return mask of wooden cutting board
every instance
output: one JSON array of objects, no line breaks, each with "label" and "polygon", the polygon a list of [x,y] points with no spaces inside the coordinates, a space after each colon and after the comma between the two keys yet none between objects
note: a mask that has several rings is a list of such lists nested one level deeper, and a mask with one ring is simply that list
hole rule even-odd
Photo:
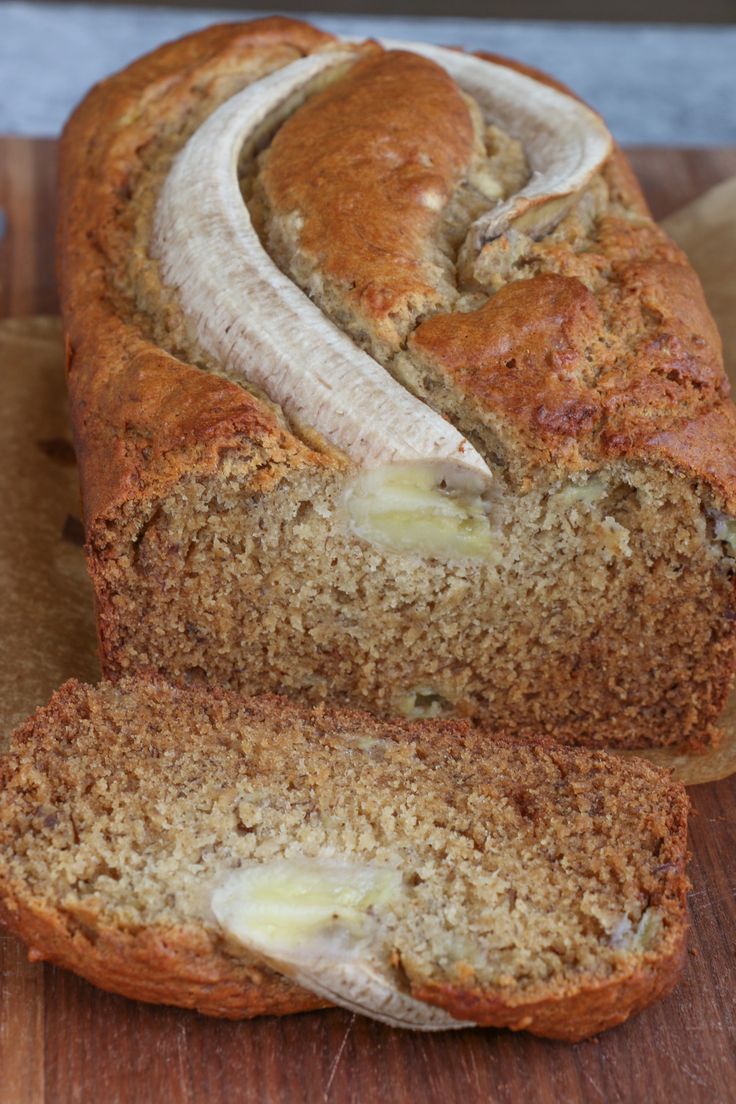
[{"label": "wooden cutting board", "polygon": [[[0,1104],[175,1104],[199,1101],[209,1104],[409,1104],[734,1104],[736,1095],[736,778],[693,788],[690,953],[684,978],[672,997],[598,1039],[572,1046],[489,1030],[430,1035],[402,1033],[337,1010],[247,1023],[222,1023],[179,1010],[138,1004],[97,990],[72,975],[49,966],[29,964],[20,943],[0,933]],[[3,507],[4,592],[0,604],[1,715],[7,728],[27,696],[44,696],[55,682],[71,675],[92,675],[90,598],[82,568],[74,474],[52,330],[42,324],[32,331],[36,346],[33,411],[24,410],[8,374],[0,379],[0,402],[6,413],[15,401],[18,412],[5,422],[0,468],[11,474]],[[7,219],[0,247],[0,316],[52,313],[56,308],[52,253],[56,148],[54,142],[0,138],[0,203]],[[736,150],[695,151],[640,149],[632,156],[656,215],[662,218],[736,170]],[[13,521],[28,495],[37,505],[39,540],[54,540],[54,557],[34,559]],[[52,657],[17,647],[18,633],[26,641],[57,632],[60,641]],[[32,612],[21,624],[19,595]]]}]

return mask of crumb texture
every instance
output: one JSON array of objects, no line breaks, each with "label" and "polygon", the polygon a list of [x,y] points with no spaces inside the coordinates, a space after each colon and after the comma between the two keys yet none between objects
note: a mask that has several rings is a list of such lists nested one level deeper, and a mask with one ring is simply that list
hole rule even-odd
[{"label": "crumb texture", "polygon": [[242,498],[246,479],[239,464],[231,464],[210,481],[187,480],[162,500],[144,525],[136,514],[123,529],[116,527],[100,550],[103,647],[109,669],[120,674],[153,665],[186,681],[224,683],[247,693],[273,690],[315,701],[328,696],[388,716],[461,715],[481,725],[532,737],[541,733],[569,742],[637,747],[701,740],[727,693],[733,636],[730,545],[716,538],[695,497],[680,481],[622,466],[608,478],[558,483],[522,496],[500,490],[490,515],[496,562],[449,563],[373,548],[348,536],[344,521],[344,478],[288,478],[269,494]]}]

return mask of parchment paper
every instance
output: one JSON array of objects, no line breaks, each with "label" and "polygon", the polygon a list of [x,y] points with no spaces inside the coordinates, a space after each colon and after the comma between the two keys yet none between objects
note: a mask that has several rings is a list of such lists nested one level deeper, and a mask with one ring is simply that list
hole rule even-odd
[{"label": "parchment paper", "polygon": [[69,677],[95,681],[98,677],[92,595],[84,564],[77,475],[67,416],[61,334],[58,319],[37,318],[5,321],[0,324],[0,498],[2,505],[0,534],[0,748],[11,730],[38,706],[46,702],[52,691]]},{"label": "parchment paper", "polygon": [[[48,698],[54,689],[70,676],[93,682],[99,677],[91,586],[85,572],[76,467],[67,418],[60,323],[52,317],[0,322],[0,500],[3,504],[0,543],[0,750],[13,728]],[[666,228],[689,255],[701,279],[724,340],[727,369],[736,389],[736,179],[721,184],[668,220]],[[670,769],[688,785],[723,779],[736,772],[736,690],[723,717],[724,738],[716,748],[701,755],[684,754],[675,749],[632,752]]]}]

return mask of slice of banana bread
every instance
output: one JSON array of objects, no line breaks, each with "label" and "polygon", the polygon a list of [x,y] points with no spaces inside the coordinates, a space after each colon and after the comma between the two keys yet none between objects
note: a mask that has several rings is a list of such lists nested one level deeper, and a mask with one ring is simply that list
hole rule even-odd
[{"label": "slice of banana bread", "polygon": [[130,679],[93,688],[70,681],[16,735],[0,770],[0,915],[30,945],[32,957],[60,963],[105,988],[135,997],[235,1018],[316,1008],[329,997],[393,1023],[429,1028],[474,1024],[505,1026],[572,1041],[621,1022],[668,991],[677,979],[686,940],[686,797],[682,786],[644,761],[615,759],[602,752],[481,737],[460,721],[383,722],[362,714],[293,705],[276,698],[245,699],[228,692],[176,688],[164,682]]}]

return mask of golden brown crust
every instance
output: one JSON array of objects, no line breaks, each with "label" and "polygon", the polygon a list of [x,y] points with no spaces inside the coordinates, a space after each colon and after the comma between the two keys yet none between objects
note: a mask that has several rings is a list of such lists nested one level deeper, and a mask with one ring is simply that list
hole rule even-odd
[{"label": "golden brown crust", "polygon": [[[325,1001],[266,967],[229,956],[204,929],[159,926],[133,930],[108,925],[91,909],[86,923],[76,914],[29,895],[28,889],[0,876],[0,921],[27,944],[30,961],[46,961],[73,971],[98,987],[138,1000],[195,1009],[203,1014],[232,1019],[303,1012],[327,1006]],[[29,744],[52,749],[54,734],[85,715],[88,688],[73,679],[60,686],[50,701],[13,734],[13,750]],[[0,762],[0,794],[6,788],[12,767],[10,754]],[[228,696],[215,687],[208,693],[214,702]]]},{"label": "golden brown crust", "polygon": [[[733,445],[736,434],[736,409],[730,402],[706,411],[670,428],[655,431],[644,442],[643,447],[650,455],[659,457],[676,470],[688,470],[696,474],[707,485],[714,488],[718,496],[728,502],[732,501],[733,489],[736,484],[736,450]],[[723,692],[723,701],[728,691],[728,681]],[[708,441],[707,453],[703,448],[703,441]]]},{"label": "golden brown crust", "polygon": [[443,302],[437,291],[437,261],[427,249],[443,210],[457,187],[473,153],[474,133],[468,106],[449,74],[431,61],[403,51],[391,51],[359,61],[338,84],[315,96],[280,127],[273,140],[261,179],[271,205],[284,211],[301,211],[300,250],[312,259],[324,279],[338,288],[352,311],[379,334],[388,329],[397,338],[394,320],[411,303],[415,309],[433,310]]},{"label": "golden brown crust", "polygon": [[425,361],[440,365],[455,387],[476,404],[503,413],[546,444],[550,453],[556,450],[560,437],[576,438],[589,429],[598,414],[599,403],[594,401],[584,381],[590,369],[585,355],[591,331],[600,328],[601,318],[595,299],[579,280],[546,274],[531,280],[519,280],[505,286],[478,311],[438,315],[423,323],[412,337],[411,346]]},{"label": "golden brown crust", "polygon": [[[205,1015],[231,1019],[299,1013],[329,1006],[326,1002],[265,967],[247,966],[214,951],[205,934],[173,929],[146,929],[134,934],[113,929],[84,931],[59,913],[30,907],[8,887],[0,883],[0,921],[28,945],[30,961],[47,961],[77,973],[96,986],[136,1000],[192,1008]],[[672,991],[682,971],[686,949],[685,931],[670,955],[646,964],[626,977],[587,984],[574,993],[519,1006],[502,998],[434,985],[412,986],[412,996],[445,1009],[454,1017],[482,1026],[523,1030],[545,1037],[575,1042],[622,1023]],[[683,877],[683,897],[687,883]]]},{"label": "golden brown crust", "polygon": [[[726,437],[733,415],[719,353],[719,338],[706,307],[696,275],[677,258],[637,260],[625,228],[613,233],[615,243],[607,252],[617,277],[597,297],[575,276],[545,274],[507,284],[478,311],[433,316],[414,332],[409,345],[422,362],[435,366],[482,416],[486,410],[503,416],[546,461],[566,456],[570,462],[590,464],[613,458],[651,458],[652,425],[663,443],[680,434],[682,426],[716,415]],[[729,469],[724,463],[724,452],[707,434],[696,440],[690,432],[691,450],[669,453],[673,466],[687,458],[691,473],[706,482],[717,473],[719,489],[728,487]]]}]

